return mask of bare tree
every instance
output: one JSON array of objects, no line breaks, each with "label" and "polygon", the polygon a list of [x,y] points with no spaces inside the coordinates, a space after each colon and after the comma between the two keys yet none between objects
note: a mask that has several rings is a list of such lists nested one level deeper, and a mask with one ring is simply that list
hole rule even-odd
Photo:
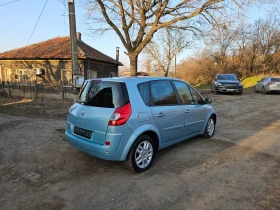
[{"label": "bare tree", "polygon": [[143,51],[143,53],[146,57],[147,61],[152,59],[154,61],[150,64],[153,66],[153,71],[157,74],[164,75],[166,78],[172,69],[172,66],[175,66],[174,59],[177,55],[178,55],[185,49],[190,47],[191,45],[191,41],[193,40],[189,40],[187,35],[181,31],[175,30],[175,31],[167,28],[167,29],[162,30],[159,34],[157,34],[153,40],[157,40],[149,43]]},{"label": "bare tree", "polygon": [[234,26],[232,26],[229,22],[228,25],[224,27],[214,27],[210,34],[208,35],[208,39],[206,39],[206,42],[207,46],[211,46],[213,52],[212,55],[215,60],[215,61],[219,68],[220,72],[230,72],[229,65],[230,62],[228,58],[232,54],[233,50],[233,45],[236,35],[236,31],[234,30]]},{"label": "bare tree", "polygon": [[137,74],[137,60],[139,54],[152,39],[155,33],[159,30],[165,28],[174,28],[184,30],[201,31],[204,23],[219,25],[224,25],[219,22],[219,16],[221,15],[225,16],[228,11],[235,12],[255,2],[271,1],[269,0],[230,0],[226,1],[220,0],[200,0],[196,1],[192,0],[176,0],[172,1],[168,0],[84,0],[86,9],[87,9],[90,26],[94,34],[101,34],[109,30],[113,29],[120,39],[127,51],[130,61],[130,73],[132,76]]}]

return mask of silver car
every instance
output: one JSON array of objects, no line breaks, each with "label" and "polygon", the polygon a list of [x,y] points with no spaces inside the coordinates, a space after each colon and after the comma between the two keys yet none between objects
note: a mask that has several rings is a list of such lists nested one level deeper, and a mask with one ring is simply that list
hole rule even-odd
[{"label": "silver car", "polygon": [[257,85],[256,83],[254,90],[256,92],[262,92],[264,94],[274,92],[280,92],[280,77],[275,77],[271,76],[269,77],[265,77],[259,81],[257,81]]},{"label": "silver car", "polygon": [[125,78],[108,78],[89,80],[85,81],[83,85],[77,102],[70,108],[67,120],[66,137],[69,143],[76,148],[101,159],[117,161],[124,161],[129,168],[137,172],[142,172],[148,169],[152,163],[155,153],[159,150],[198,135],[203,135],[208,138],[214,135],[216,120],[216,112],[211,103],[211,99],[205,99],[193,88],[188,84],[183,81],[174,78],[144,77],[127,77]]}]

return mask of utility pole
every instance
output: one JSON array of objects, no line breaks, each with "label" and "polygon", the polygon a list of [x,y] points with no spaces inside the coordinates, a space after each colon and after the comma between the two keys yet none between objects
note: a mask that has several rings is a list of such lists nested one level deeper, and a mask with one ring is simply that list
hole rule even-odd
[{"label": "utility pole", "polygon": [[175,66],[174,71],[175,69],[174,76],[175,78],[176,76],[176,69],[177,67],[176,64],[177,66],[176,61],[176,53],[175,56]]},{"label": "utility pole", "polygon": [[79,69],[78,58],[77,43],[76,26],[75,13],[75,9],[74,0],[68,0],[69,19],[70,31],[71,49],[71,53],[72,71],[72,85],[75,89],[77,86],[77,80],[81,74]]}]

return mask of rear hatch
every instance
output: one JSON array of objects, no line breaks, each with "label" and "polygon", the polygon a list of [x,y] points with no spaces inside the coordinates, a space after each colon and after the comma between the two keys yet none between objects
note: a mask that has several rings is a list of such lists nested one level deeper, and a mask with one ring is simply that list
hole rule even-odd
[{"label": "rear hatch", "polygon": [[94,80],[85,81],[78,99],[76,103],[70,108],[68,116],[68,125],[72,128],[69,128],[73,134],[90,141],[100,144],[104,144],[109,121],[112,115],[116,109],[120,107],[125,105],[127,99],[124,98],[123,93],[127,92],[125,83],[121,82],[110,81]]}]

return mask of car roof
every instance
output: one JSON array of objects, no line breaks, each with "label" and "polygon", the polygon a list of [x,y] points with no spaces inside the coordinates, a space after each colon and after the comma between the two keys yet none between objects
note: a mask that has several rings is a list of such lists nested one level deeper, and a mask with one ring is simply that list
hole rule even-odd
[{"label": "car roof", "polygon": [[149,81],[158,80],[174,80],[183,81],[181,80],[176,78],[164,77],[159,77],[143,76],[136,76],[132,77],[116,77],[108,78],[104,78],[88,79],[91,80],[99,80],[106,81],[123,82],[133,82],[137,83]]},{"label": "car roof", "polygon": [[225,74],[219,73],[216,75],[236,75],[232,73],[230,74]]}]

